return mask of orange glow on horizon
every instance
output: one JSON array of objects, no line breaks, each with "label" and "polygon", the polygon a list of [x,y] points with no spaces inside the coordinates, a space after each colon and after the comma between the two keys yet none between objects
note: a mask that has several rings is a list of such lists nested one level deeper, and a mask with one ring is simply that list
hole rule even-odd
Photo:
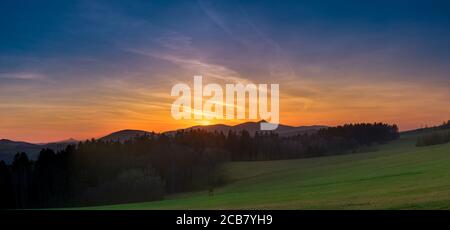
[{"label": "orange glow on horizon", "polygon": [[[20,101],[6,105],[0,105],[0,139],[8,139],[39,143],[57,141],[73,138],[79,140],[101,137],[113,132],[125,129],[132,129],[161,132],[200,125],[222,124],[235,125],[249,120],[174,120],[170,114],[170,108],[174,98],[170,96],[169,92],[170,87],[161,87],[163,90],[149,92],[132,90],[121,96],[115,95],[113,100],[108,97],[103,98],[88,94],[73,101],[69,98],[61,103],[53,101]],[[350,86],[344,83],[338,83],[302,82],[287,84],[280,82],[280,123],[293,126],[310,125],[324,125],[333,126],[346,123],[377,122],[396,123],[401,130],[407,130],[440,124],[450,118],[450,108],[448,104],[450,93],[447,88],[443,86],[399,83],[360,83],[354,82]],[[311,91],[308,95],[304,93],[303,89]]]}]

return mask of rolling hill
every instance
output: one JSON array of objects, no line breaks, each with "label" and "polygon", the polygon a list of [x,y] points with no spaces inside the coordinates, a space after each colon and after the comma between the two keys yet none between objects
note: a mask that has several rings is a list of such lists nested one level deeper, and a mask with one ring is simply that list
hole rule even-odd
[{"label": "rolling hill", "polygon": [[[242,130],[246,130],[252,135],[254,135],[256,131],[260,132],[260,123],[264,121],[257,122],[247,122],[239,124],[232,126],[221,124],[212,125],[208,125],[202,126],[203,125],[193,126],[183,130],[203,129],[212,132],[216,131],[226,133],[231,130],[232,131],[238,132]],[[279,124],[278,128],[272,132],[277,132],[280,136],[290,136],[300,134],[315,132],[320,129],[328,127],[320,125],[306,126],[291,126]],[[171,131],[165,133],[171,134],[177,131]]]},{"label": "rolling hill", "polygon": [[260,209],[450,209],[450,143],[439,145],[423,147],[415,147],[417,133],[402,134],[400,139],[389,144],[378,146],[376,151],[364,153],[291,160],[248,162],[233,162],[224,164],[218,173],[224,176],[228,182],[223,186],[215,188],[213,197],[209,195],[207,190],[172,195],[161,201],[90,207],[81,209]]},{"label": "rolling hill", "polygon": [[100,138],[100,140],[109,141],[116,141],[123,142],[134,138],[140,136],[146,135],[150,135],[151,133],[146,131],[138,130],[134,130],[126,129],[128,130],[123,130],[112,133]]},{"label": "rolling hill", "polygon": [[71,139],[56,142],[37,144],[19,141],[14,141],[6,139],[0,139],[0,159],[8,163],[12,162],[15,154],[19,152],[26,152],[30,159],[36,159],[40,151],[44,148],[48,148],[52,149],[56,151],[60,150],[64,148],[69,144],[73,144],[77,142],[77,140]]},{"label": "rolling hill", "polygon": [[[216,132],[214,131],[222,132],[226,134],[230,130],[238,132],[242,130],[247,130],[252,136],[256,131],[260,131],[260,122],[247,122],[232,126],[222,124],[208,125],[202,125],[194,126],[179,130],[194,130],[201,129],[205,130],[209,132]],[[273,131],[277,133],[281,136],[289,136],[294,135],[314,132],[318,130],[327,126],[316,125],[312,126],[291,126],[280,124],[278,128]],[[138,136],[149,135],[153,134],[151,132],[140,130],[132,130],[126,129],[109,134],[99,139],[109,141],[118,141],[122,142],[136,137]],[[178,131],[177,129],[172,131],[163,132],[168,135],[171,135]]]},{"label": "rolling hill", "polygon": [[33,144],[25,142],[8,140],[7,139],[4,139],[0,140],[0,160],[2,160],[8,163],[12,162],[14,155],[18,152],[26,152],[30,158],[35,159],[42,148],[42,146],[37,144]]},{"label": "rolling hill", "polygon": [[[44,148],[49,148],[57,151],[64,148],[69,144],[77,143],[78,141],[74,139],[70,139],[56,142],[35,144],[21,141],[15,141],[4,139],[0,140],[0,160],[3,160],[8,163],[12,162],[14,155],[18,152],[26,152],[31,159],[36,159],[40,151]],[[232,126],[220,124],[205,126],[192,126],[183,130],[202,129],[212,132],[217,131],[226,133],[230,130],[238,132],[244,129],[250,132],[252,135],[261,128],[259,122],[248,122]],[[109,141],[118,141],[123,142],[139,136],[147,135],[151,135],[151,132],[139,130],[124,129],[99,138],[100,140]],[[280,124],[277,130],[274,130],[281,136],[287,136],[314,132],[327,126],[322,126],[318,125],[314,126],[299,126],[297,127]],[[165,132],[165,134],[171,135],[178,130]]]}]

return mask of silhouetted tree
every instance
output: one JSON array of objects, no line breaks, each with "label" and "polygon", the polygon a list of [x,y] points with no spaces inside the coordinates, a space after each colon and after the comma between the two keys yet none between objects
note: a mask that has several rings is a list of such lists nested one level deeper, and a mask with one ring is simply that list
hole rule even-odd
[{"label": "silhouetted tree", "polygon": [[32,164],[29,160],[27,154],[22,152],[15,155],[14,160],[12,164],[12,179],[13,189],[15,196],[15,208],[24,208],[28,207],[29,203],[29,199],[32,171]]},{"label": "silhouetted tree", "polygon": [[9,169],[7,165],[6,165],[4,161],[0,161],[0,209],[10,209],[15,208],[15,204],[14,200],[15,200],[13,191],[11,174]]}]

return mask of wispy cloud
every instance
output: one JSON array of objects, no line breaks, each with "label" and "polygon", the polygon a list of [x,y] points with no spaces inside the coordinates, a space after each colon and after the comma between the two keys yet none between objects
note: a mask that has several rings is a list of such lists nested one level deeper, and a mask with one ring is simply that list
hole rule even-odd
[{"label": "wispy cloud", "polygon": [[230,14],[230,12],[221,12],[215,9],[212,3],[200,0],[198,2],[205,15],[228,35],[244,47],[255,50],[266,57],[264,65],[260,68],[268,68],[268,73],[271,77],[275,77],[278,79],[292,79],[297,77],[295,71],[292,67],[289,59],[281,47],[276,41],[265,34],[258,28],[242,5],[238,4],[234,7],[234,14]]},{"label": "wispy cloud", "polygon": [[46,81],[50,79],[45,75],[37,73],[0,73],[0,79],[20,80],[37,81]]},{"label": "wispy cloud", "polygon": [[[171,32],[166,35],[159,37],[156,40],[162,45],[163,49],[150,49],[145,47],[131,48],[125,48],[126,51],[136,54],[169,62],[178,66],[182,69],[198,74],[223,81],[246,84],[252,82],[248,78],[241,76],[241,74],[234,70],[226,66],[202,60],[200,56],[202,56],[202,51],[195,48],[192,44],[192,39],[191,37],[178,32]],[[176,79],[176,76],[172,77]]]},{"label": "wispy cloud", "polygon": [[289,59],[286,55],[284,51],[281,47],[279,43],[262,32],[251,19],[244,7],[238,4],[238,8],[243,15],[247,23],[253,32],[258,35],[260,39],[266,43],[268,47],[272,47],[270,49],[274,55],[272,59],[269,64],[270,74],[273,77],[281,78],[285,80],[298,78],[297,76],[294,69],[293,69]]},{"label": "wispy cloud", "polygon": [[242,45],[246,46],[249,45],[249,42],[242,38],[242,36],[237,35],[230,27],[226,21],[225,17],[214,9],[211,5],[211,1],[209,1],[197,0],[198,4],[203,11],[209,19],[213,22],[234,40]]},{"label": "wispy cloud", "polygon": [[148,52],[137,50],[128,50],[132,52],[150,57],[168,61],[175,64],[179,65],[184,68],[194,71],[206,77],[210,77],[221,80],[230,82],[247,84],[251,82],[248,79],[241,77],[240,74],[224,66],[219,65],[215,64],[212,64],[195,59],[191,59],[174,56],[167,54],[150,53]]}]

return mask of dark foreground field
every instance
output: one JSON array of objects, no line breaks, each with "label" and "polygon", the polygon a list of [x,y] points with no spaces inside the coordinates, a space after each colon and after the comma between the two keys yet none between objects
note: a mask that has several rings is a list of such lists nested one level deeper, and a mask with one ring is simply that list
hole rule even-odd
[{"label": "dark foreground field", "polygon": [[377,146],[377,151],[365,153],[306,159],[274,161],[248,162],[235,162],[224,165],[221,171],[229,181],[226,185],[214,189],[214,195],[210,195],[208,191],[202,191],[179,194],[168,197],[162,201],[91,207],[85,209],[450,209],[450,144],[421,147],[415,147],[417,135],[413,134],[405,134],[398,140],[386,145]]}]

